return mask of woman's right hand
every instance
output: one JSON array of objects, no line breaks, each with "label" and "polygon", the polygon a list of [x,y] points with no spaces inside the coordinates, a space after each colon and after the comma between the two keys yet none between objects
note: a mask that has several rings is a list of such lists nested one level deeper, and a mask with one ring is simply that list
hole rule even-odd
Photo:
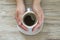
[{"label": "woman's right hand", "polygon": [[27,28],[26,27],[22,25],[22,17],[25,11],[25,7],[24,4],[19,4],[21,5],[17,5],[16,12],[16,19],[18,26],[22,28],[27,31]]}]

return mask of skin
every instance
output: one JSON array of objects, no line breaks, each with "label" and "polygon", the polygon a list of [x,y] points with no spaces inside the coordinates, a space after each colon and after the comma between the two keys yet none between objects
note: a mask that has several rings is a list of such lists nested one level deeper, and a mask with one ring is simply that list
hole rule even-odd
[{"label": "skin", "polygon": [[23,1],[24,0],[16,0],[17,7],[16,8],[16,20],[19,26],[25,30],[27,31],[27,28],[23,26],[22,26],[21,22],[22,18],[22,14],[23,15],[25,11],[25,7]]},{"label": "skin", "polygon": [[[22,28],[27,31],[28,29],[26,27],[22,26],[21,22],[22,20],[22,15],[24,14],[25,10],[25,6],[23,0],[16,0],[17,7],[16,8],[16,18],[18,25]],[[35,29],[39,28],[39,26],[40,26],[42,21],[40,20],[42,17],[40,16],[43,16],[43,11],[40,5],[40,1],[42,0],[33,0],[32,8],[34,12],[38,15],[37,18],[39,22],[38,23],[36,26],[36,27],[33,28],[32,31],[37,30]],[[42,20],[43,20],[44,19],[42,19]]]},{"label": "skin", "polygon": [[[40,25],[41,25],[42,21],[44,19],[44,14],[43,14],[43,11],[40,5],[41,0],[35,0],[33,1],[33,8],[32,8],[35,13],[38,14],[36,15],[38,20],[38,24],[36,25],[37,26],[32,29],[33,31],[37,29],[40,27]],[[37,15],[38,15],[38,16]]]}]

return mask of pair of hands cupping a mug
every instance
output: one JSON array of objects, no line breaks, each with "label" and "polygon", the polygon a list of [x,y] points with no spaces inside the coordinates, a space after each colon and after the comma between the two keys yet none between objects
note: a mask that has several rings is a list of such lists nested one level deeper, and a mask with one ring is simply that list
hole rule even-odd
[{"label": "pair of hands cupping a mug", "polygon": [[[32,13],[33,11],[38,21],[36,25],[32,28],[32,30],[31,29],[27,30],[29,29],[23,25],[22,22],[23,18],[21,17],[26,13],[25,10],[25,6],[23,2],[23,1],[20,0],[20,3],[19,0],[17,0],[17,4],[16,15],[16,19],[19,27],[23,29],[23,30],[28,32],[30,30],[32,31],[31,36],[32,35],[34,35],[34,33],[33,33],[35,30],[41,28],[41,26],[43,22],[44,17],[43,12],[43,11],[40,5],[40,1],[36,0],[34,0],[32,7]],[[30,34],[26,33],[29,35],[30,35]],[[28,20],[27,22],[29,22]],[[28,19],[29,19],[29,18],[28,17]],[[31,20],[30,19],[30,21],[31,21]]]}]

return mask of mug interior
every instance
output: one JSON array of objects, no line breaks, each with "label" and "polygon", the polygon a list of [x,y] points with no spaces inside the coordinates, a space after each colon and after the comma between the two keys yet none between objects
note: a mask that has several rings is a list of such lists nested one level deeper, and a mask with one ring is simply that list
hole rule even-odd
[{"label": "mug interior", "polygon": [[35,24],[37,20],[36,16],[32,13],[26,13],[28,14],[24,15],[23,20],[24,24],[28,26],[31,26]]}]

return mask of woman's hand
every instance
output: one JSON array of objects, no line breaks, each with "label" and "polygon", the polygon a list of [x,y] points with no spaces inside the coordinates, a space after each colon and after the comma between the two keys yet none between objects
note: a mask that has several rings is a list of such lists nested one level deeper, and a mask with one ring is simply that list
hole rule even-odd
[{"label": "woman's hand", "polygon": [[27,29],[24,25],[23,27],[22,21],[22,17],[25,11],[25,7],[23,3],[20,3],[18,2],[19,0],[17,2],[16,14],[16,19],[18,26],[22,28],[27,31]]},{"label": "woman's hand", "polygon": [[33,4],[33,10],[36,14],[36,16],[38,20],[38,24],[33,28],[33,31],[40,27],[42,23],[43,17],[44,19],[43,10],[41,8],[40,4]]}]

